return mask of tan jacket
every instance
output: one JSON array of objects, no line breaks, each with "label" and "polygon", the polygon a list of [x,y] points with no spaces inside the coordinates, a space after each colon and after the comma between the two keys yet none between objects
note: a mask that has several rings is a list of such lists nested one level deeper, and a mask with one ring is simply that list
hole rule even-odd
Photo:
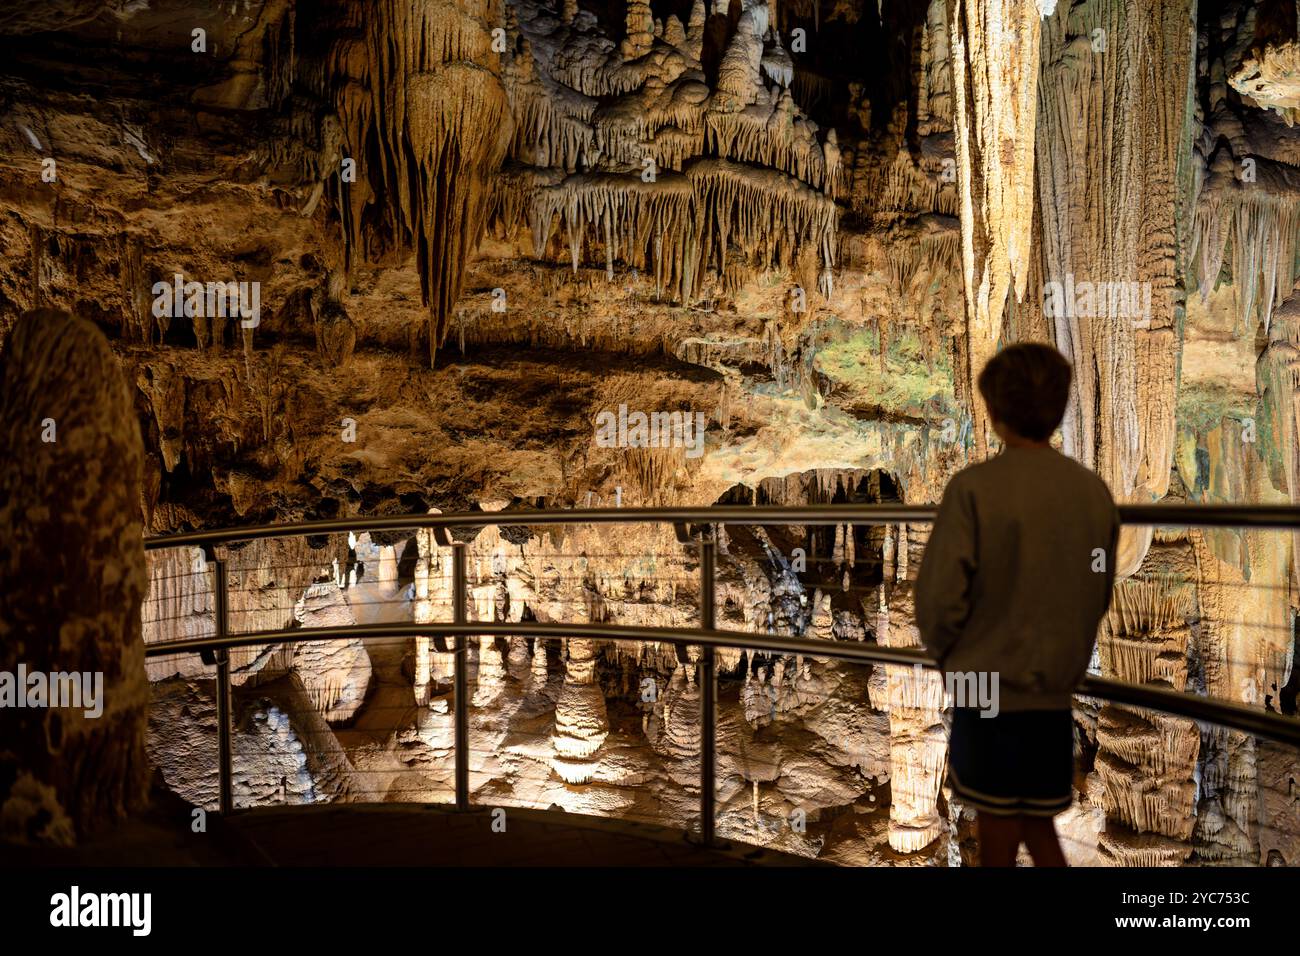
[{"label": "tan jacket", "polygon": [[947,485],[916,582],[916,617],[923,643],[947,672],[997,672],[1001,711],[1069,708],[1073,691],[1087,669],[1101,618],[1109,608],[1119,525],[1118,513],[1104,481],[1072,459],[1048,448],[1007,448],[997,456],[959,472]]}]

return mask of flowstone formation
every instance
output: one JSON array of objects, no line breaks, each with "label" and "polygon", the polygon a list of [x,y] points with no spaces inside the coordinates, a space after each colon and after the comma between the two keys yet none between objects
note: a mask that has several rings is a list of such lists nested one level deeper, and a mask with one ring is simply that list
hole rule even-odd
[{"label": "flowstone formation", "polygon": [[[1296,12],[1289,2],[886,0],[871,2],[488,0],[260,0],[234,5],[81,1],[0,12],[0,355],[14,348],[18,315],[35,307],[65,308],[107,336],[145,442],[140,506],[148,532],[349,516],[664,505],[936,502],[953,472],[997,450],[974,383],[984,360],[1008,341],[1051,341],[1073,361],[1076,377],[1059,443],[1127,502],[1293,502],[1300,490],[1300,347]],[[718,828],[729,836],[841,863],[971,863],[971,814],[945,790],[945,701],[936,675],[740,649],[718,651]],[[687,645],[470,638],[471,787],[475,800],[693,825],[699,793],[700,650]],[[452,799],[454,646],[431,638],[244,646],[232,651],[237,803]],[[1300,841],[1289,796],[1295,753],[1234,732],[1097,701],[1078,701],[1076,804],[1060,819],[1073,863],[1295,863]],[[1124,532],[1114,607],[1099,636],[1096,673],[1295,714],[1296,534],[1259,529],[1145,529]],[[262,540],[148,554],[142,634],[147,643],[213,634],[215,559],[225,563],[232,631],[452,619],[451,546],[429,530]],[[718,534],[718,621],[739,631],[915,647],[912,587],[929,529],[898,523],[814,528],[728,526]],[[698,555],[667,528],[518,526],[464,528],[473,620],[690,627],[698,622]],[[169,786],[197,804],[216,806],[214,671],[194,654],[150,659],[150,756]],[[209,310],[207,288],[257,289],[256,308]],[[158,308],[157,285],[203,290]]]}]

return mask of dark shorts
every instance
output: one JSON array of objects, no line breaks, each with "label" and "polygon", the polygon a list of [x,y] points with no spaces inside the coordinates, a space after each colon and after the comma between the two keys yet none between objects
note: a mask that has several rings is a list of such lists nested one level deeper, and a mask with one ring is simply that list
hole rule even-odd
[{"label": "dark shorts", "polygon": [[1073,754],[1074,735],[1072,713],[1068,710],[1007,711],[990,718],[981,717],[979,709],[954,707],[949,746],[949,782],[957,801],[981,811],[999,815],[1024,814],[1050,816],[1067,809],[1072,804]]}]

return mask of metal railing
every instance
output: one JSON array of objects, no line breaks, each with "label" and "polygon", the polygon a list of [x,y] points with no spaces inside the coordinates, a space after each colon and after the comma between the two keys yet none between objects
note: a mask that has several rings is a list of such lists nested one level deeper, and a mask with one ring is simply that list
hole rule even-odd
[{"label": "metal railing", "polygon": [[[869,525],[930,522],[937,509],[933,506],[875,505],[826,505],[818,506],[721,506],[705,508],[652,508],[555,511],[511,511],[362,517],[189,532],[146,538],[146,550],[201,546],[214,573],[216,634],[209,638],[186,638],[146,644],[146,657],[195,652],[216,669],[220,812],[229,814],[233,809],[229,648],[354,638],[365,641],[397,637],[454,638],[454,757],[455,803],[459,810],[470,808],[468,689],[468,639],[473,636],[647,641],[700,646],[701,725],[700,842],[714,843],[717,679],[714,654],[717,648],[736,648],[876,664],[937,667],[923,650],[717,629],[715,614],[716,547],[712,528],[722,525]],[[664,628],[611,624],[470,622],[468,616],[466,542],[453,540],[451,531],[497,526],[620,524],[628,523],[673,524],[680,542],[697,547],[701,590],[699,628]],[[225,564],[215,554],[216,545],[258,539],[351,532],[413,530],[431,528],[438,544],[452,548],[453,620],[451,624],[403,622],[271,630],[231,634],[228,629]],[[1275,713],[1167,689],[1087,675],[1076,694],[1211,723],[1300,748],[1300,722]],[[1300,506],[1120,506],[1124,524],[1148,526],[1300,529]]]}]

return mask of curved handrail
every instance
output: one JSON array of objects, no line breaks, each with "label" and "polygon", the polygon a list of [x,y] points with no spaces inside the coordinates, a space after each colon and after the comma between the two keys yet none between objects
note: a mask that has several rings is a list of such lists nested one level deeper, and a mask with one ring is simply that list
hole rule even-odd
[{"label": "curved handrail", "polygon": [[[730,505],[704,507],[525,510],[350,517],[251,526],[240,528],[217,528],[145,537],[145,548],[149,550],[303,535],[426,528],[471,528],[480,526],[653,523],[830,525],[844,523],[871,524],[932,521],[938,508],[934,505],[868,505],[760,506]],[[1300,506],[1151,504],[1118,506],[1123,524],[1150,526],[1202,526],[1300,529]]]},{"label": "curved handrail", "polygon": [[[506,623],[475,622],[460,624],[394,622],[381,624],[351,625],[251,632],[219,637],[171,640],[146,645],[146,657],[215,650],[246,646],[358,638],[364,640],[398,637],[468,637],[473,636],[638,640],[833,658],[846,661],[937,668],[936,662],[919,649],[812,639],[772,634],[730,631],[606,624]],[[1136,685],[1088,674],[1075,693],[1213,723],[1300,748],[1300,722],[1274,713],[1149,685]]]},{"label": "curved handrail", "polygon": [[[233,808],[228,648],[345,638],[373,639],[398,636],[456,637],[455,698],[456,806],[467,808],[470,802],[466,638],[478,635],[651,641],[702,646],[701,841],[711,844],[714,832],[714,766],[716,687],[715,650],[724,647],[838,658],[852,661],[936,667],[921,650],[714,629],[715,541],[689,525],[764,524],[826,525],[843,524],[924,523],[935,519],[935,505],[718,506],[698,508],[579,509],[563,511],[509,511],[335,518],[317,521],[205,530],[145,538],[145,549],[202,546],[214,561],[217,636],[147,644],[147,656],[201,651],[217,667],[220,804],[223,813]],[[449,532],[491,526],[539,526],[672,522],[679,542],[698,545],[701,575],[700,628],[653,628],[607,624],[468,622],[465,564],[467,543],[453,540]],[[212,549],[216,544],[265,538],[415,528],[432,529],[439,544],[453,548],[454,624],[400,622],[229,634],[226,625],[226,567]],[[1212,723],[1300,747],[1300,723],[1273,713],[1162,688],[1087,676],[1077,693]],[[1300,529],[1300,506],[1121,505],[1120,520],[1131,525],[1178,527],[1205,526]]]}]

